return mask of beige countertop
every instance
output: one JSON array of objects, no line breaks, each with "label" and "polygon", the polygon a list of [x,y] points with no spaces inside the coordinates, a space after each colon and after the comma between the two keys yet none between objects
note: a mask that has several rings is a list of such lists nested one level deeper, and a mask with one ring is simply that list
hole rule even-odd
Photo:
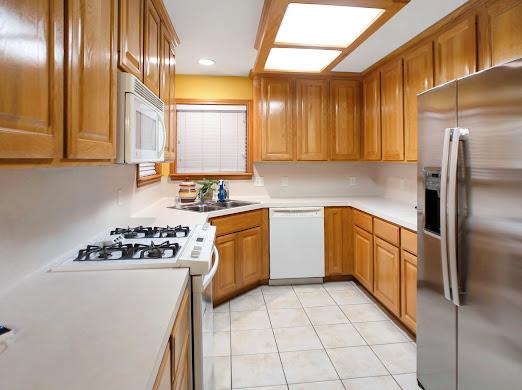
[{"label": "beige countertop", "polygon": [[14,329],[16,333],[8,339],[0,342],[0,389],[27,390],[87,389],[142,390],[152,388],[188,279],[188,269],[141,269],[143,270],[39,273],[27,278],[0,299],[0,323]]}]

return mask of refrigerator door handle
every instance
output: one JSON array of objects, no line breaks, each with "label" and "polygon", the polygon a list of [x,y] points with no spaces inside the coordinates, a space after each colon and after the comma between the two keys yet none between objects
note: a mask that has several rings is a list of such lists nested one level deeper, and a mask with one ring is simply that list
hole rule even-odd
[{"label": "refrigerator door handle", "polygon": [[440,193],[440,233],[441,255],[441,265],[444,291],[444,295],[447,300],[452,301],[450,289],[448,259],[447,210],[447,193],[448,171],[449,160],[451,140],[451,136],[454,129],[452,128],[446,128],[444,135],[442,160],[441,164]]},{"label": "refrigerator door handle", "polygon": [[457,180],[458,158],[460,141],[466,139],[469,133],[469,129],[457,128],[453,130],[450,155],[448,189],[448,253],[451,282],[451,286],[453,301],[456,306],[461,306],[459,291],[459,282],[457,260]]}]

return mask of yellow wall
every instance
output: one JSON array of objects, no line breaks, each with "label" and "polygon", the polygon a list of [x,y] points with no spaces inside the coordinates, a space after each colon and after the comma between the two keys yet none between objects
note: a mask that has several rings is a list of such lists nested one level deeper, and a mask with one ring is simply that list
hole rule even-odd
[{"label": "yellow wall", "polygon": [[175,75],[175,94],[176,98],[205,99],[237,99],[248,100],[253,99],[253,87],[252,80],[247,77],[229,76],[214,76],[192,75]]}]

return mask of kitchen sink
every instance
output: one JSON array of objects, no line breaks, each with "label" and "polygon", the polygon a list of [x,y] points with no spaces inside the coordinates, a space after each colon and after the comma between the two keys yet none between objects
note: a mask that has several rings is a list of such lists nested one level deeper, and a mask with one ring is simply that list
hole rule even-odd
[{"label": "kitchen sink", "polygon": [[230,200],[222,202],[209,202],[197,204],[191,204],[175,206],[170,208],[175,208],[177,209],[198,212],[208,212],[245,206],[249,205],[256,204],[256,202],[249,202],[243,201]]}]

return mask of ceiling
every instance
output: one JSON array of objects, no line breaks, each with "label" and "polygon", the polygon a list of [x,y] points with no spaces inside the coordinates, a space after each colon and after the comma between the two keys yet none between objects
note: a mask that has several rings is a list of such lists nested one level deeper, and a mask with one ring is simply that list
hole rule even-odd
[{"label": "ceiling", "polygon": [[[253,67],[257,55],[254,44],[264,0],[164,0],[181,43],[176,52],[177,74],[193,74],[246,76]],[[354,72],[361,72],[466,2],[466,0],[413,0],[402,9],[339,64],[333,71]],[[216,61],[215,65],[209,67],[197,64],[200,58],[209,58]]]}]

